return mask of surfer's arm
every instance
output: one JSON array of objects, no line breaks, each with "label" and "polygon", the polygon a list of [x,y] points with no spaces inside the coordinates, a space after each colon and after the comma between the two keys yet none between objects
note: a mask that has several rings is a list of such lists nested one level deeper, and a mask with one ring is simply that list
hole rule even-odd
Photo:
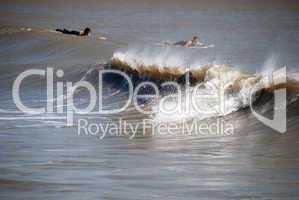
[{"label": "surfer's arm", "polygon": [[194,47],[195,46],[191,40],[188,41],[187,40],[184,46],[185,47]]}]

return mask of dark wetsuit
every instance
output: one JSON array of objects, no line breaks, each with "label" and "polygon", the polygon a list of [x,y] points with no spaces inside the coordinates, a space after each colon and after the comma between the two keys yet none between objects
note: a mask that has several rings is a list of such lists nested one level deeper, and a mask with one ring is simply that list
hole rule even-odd
[{"label": "dark wetsuit", "polygon": [[188,41],[181,41],[177,42],[171,45],[177,45],[182,46],[186,45]]},{"label": "dark wetsuit", "polygon": [[57,32],[60,32],[64,34],[68,34],[73,35],[80,36],[80,32],[79,31],[71,30],[72,31],[65,29],[61,30],[63,29],[56,29]]}]

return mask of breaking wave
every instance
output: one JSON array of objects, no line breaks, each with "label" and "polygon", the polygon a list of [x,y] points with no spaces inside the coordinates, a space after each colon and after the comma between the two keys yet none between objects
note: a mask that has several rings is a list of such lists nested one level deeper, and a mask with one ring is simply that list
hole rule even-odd
[{"label": "breaking wave", "polygon": [[[284,67],[275,81],[272,80],[263,73],[255,74],[245,73],[240,70],[224,64],[200,64],[200,61],[195,59],[191,62],[183,58],[181,54],[174,53],[168,49],[163,51],[153,52],[148,50],[142,51],[137,51],[131,50],[122,52],[120,51],[116,52],[105,67],[115,69],[121,70],[135,77],[143,78],[149,79],[158,83],[162,83],[168,81],[174,81],[184,86],[184,93],[182,94],[175,92],[167,92],[172,95],[170,99],[168,95],[162,96],[159,101],[151,104],[152,109],[156,111],[154,118],[158,120],[175,120],[195,117],[201,119],[216,116],[224,116],[236,111],[248,108],[252,104],[258,105],[273,101],[273,90],[286,88],[288,103],[296,102],[299,92],[299,83],[293,78],[283,76],[285,69]],[[202,94],[210,93],[217,94],[223,90],[224,109],[219,101],[204,100],[202,99],[191,104],[189,96],[195,92]],[[181,111],[171,115],[160,112],[160,106],[161,102],[169,108],[176,108]],[[196,107],[209,108],[209,114],[201,114]],[[191,87],[186,87],[186,80],[191,84]],[[189,107],[186,111],[183,108]],[[273,102],[270,104],[273,106]]]}]

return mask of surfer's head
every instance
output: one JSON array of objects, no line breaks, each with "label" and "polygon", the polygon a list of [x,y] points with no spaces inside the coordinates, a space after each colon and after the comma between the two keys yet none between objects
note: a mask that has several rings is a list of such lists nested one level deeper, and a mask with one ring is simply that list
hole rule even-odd
[{"label": "surfer's head", "polygon": [[91,30],[90,28],[86,27],[84,30],[82,35],[86,36],[90,34]]},{"label": "surfer's head", "polygon": [[196,36],[195,35],[192,39],[192,44],[194,45],[198,43],[199,43],[199,38]]}]

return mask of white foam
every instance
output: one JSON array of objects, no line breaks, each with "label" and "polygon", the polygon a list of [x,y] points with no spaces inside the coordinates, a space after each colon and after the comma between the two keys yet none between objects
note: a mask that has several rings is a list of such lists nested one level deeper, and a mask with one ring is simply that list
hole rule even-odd
[{"label": "white foam", "polygon": [[122,51],[120,50],[114,53],[112,59],[117,59],[130,65],[131,67],[136,69],[139,66],[145,66],[167,67],[173,67],[180,68],[184,70],[189,67],[194,67],[198,66],[199,61],[192,58],[185,52],[179,51],[175,49],[169,47],[161,48],[153,48],[147,47],[145,48],[132,48]]},{"label": "white foam", "polygon": [[[205,88],[210,85],[213,85],[212,93],[218,94],[222,89],[223,91],[222,99],[218,101],[200,99],[197,104],[202,105],[210,111],[208,114],[199,112],[190,101],[191,101],[190,96],[196,88],[191,88],[186,90],[180,101],[180,97],[175,97],[171,100],[169,100],[168,96],[161,98],[159,102],[152,107],[155,111],[154,119],[158,121],[169,121],[193,118],[202,119],[214,116],[224,116],[240,109],[249,106],[251,98],[252,89],[255,85],[260,84],[261,77],[270,75],[275,69],[277,58],[273,53],[266,61],[262,69],[259,73],[261,75],[248,75],[244,74],[237,69],[234,69],[226,65],[217,64],[209,65],[204,77],[203,88],[199,89],[200,92],[204,92]],[[201,65],[200,66],[201,61],[195,58],[189,58],[188,55],[170,48],[157,49],[147,48],[134,48],[124,51],[119,51],[114,54],[112,59],[117,59],[127,64],[131,67],[136,69],[140,66],[145,67],[155,67],[159,68],[168,67],[175,67],[181,69],[184,73],[188,67],[190,69],[200,69]],[[177,108],[177,110],[171,114],[162,112],[162,110],[160,103],[166,101],[166,97],[168,99],[167,104],[163,104],[164,108]],[[187,107],[188,109],[183,109]]]}]

